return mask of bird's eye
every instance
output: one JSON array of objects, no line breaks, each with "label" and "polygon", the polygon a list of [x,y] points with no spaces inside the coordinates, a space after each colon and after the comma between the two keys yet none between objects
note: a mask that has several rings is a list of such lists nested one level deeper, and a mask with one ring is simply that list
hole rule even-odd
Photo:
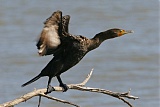
[{"label": "bird's eye", "polygon": [[123,30],[120,30],[120,32],[123,32]]}]

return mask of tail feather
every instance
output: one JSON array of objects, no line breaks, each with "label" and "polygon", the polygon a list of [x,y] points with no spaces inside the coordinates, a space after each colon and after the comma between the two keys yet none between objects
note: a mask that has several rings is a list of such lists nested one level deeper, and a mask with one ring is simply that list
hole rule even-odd
[{"label": "tail feather", "polygon": [[27,85],[32,83],[33,82],[37,80],[42,76],[40,75],[39,75],[35,77],[29,81],[23,84],[21,87],[23,87]]}]

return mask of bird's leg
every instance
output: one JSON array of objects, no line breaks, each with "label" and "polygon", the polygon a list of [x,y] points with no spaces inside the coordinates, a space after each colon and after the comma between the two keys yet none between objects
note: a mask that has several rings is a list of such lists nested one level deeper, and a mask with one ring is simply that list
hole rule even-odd
[{"label": "bird's leg", "polygon": [[64,90],[62,91],[65,92],[68,90],[68,86],[62,82],[61,77],[60,79],[60,75],[58,76],[56,76],[60,84],[60,85],[58,86],[63,87]]},{"label": "bird's leg", "polygon": [[49,94],[50,93],[54,90],[56,90],[50,85],[51,81],[51,79],[53,78],[49,77],[47,88],[47,92],[46,90],[45,94]]}]

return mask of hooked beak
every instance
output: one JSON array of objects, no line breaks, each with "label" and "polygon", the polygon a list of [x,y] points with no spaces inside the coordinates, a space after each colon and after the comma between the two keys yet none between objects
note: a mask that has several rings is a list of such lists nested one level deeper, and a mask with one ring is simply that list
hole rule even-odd
[{"label": "hooked beak", "polygon": [[122,36],[122,35],[130,33],[134,33],[134,31],[132,30],[121,30],[118,34],[118,36]]},{"label": "hooked beak", "polygon": [[124,34],[133,33],[135,32],[132,30],[126,30],[125,29]]}]

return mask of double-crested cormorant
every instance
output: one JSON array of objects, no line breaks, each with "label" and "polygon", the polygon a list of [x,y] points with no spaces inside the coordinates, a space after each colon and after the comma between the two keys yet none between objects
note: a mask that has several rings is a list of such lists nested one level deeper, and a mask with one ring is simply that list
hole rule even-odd
[{"label": "double-crested cormorant", "polygon": [[40,38],[37,44],[37,48],[40,50],[38,52],[40,56],[49,55],[53,54],[53,58],[41,72],[39,75],[22,85],[22,87],[27,85],[35,81],[41,77],[45,76],[49,77],[46,94],[51,92],[49,90],[51,79],[56,76],[60,84],[60,86],[64,88],[64,91],[67,91],[68,87],[63,83],[60,77],[61,74],[69,69],[75,65],[90,51],[98,47],[104,41],[112,38],[119,37],[125,34],[132,33],[131,29],[127,31],[122,29],[118,29],[116,28],[107,30],[99,33],[94,36],[93,38],[89,39],[81,35],[75,36],[68,33],[68,26],[70,18],[70,16],[68,15],[62,17],[62,13],[61,11],[57,11],[52,14],[52,16],[47,19],[44,24],[46,24],[45,25],[42,32],[41,33]]}]

